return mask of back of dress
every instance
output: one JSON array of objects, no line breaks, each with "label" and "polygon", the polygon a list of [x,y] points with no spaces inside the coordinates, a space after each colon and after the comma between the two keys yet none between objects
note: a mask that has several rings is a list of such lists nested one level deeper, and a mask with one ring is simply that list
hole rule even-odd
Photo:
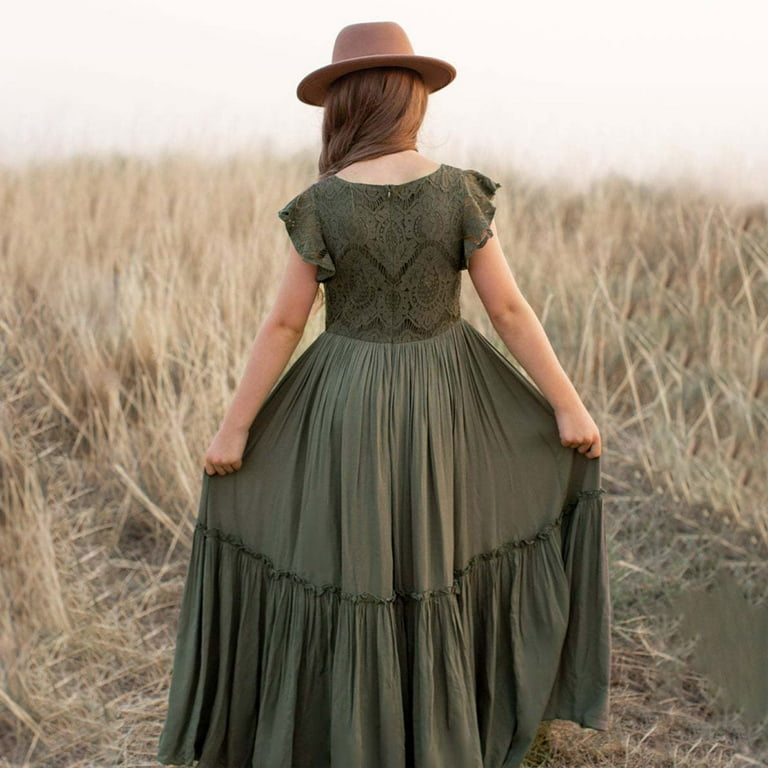
[{"label": "back of dress", "polygon": [[279,212],[301,257],[314,265],[326,291],[326,326],[276,382],[251,424],[240,470],[226,475],[202,475],[202,491],[179,622],[168,716],[157,753],[161,762],[244,768],[517,768],[543,719],[564,718],[594,728],[607,728],[610,647],[608,575],[599,462],[561,444],[552,406],[512,362],[459,313],[460,277],[476,249],[492,235],[493,195],[499,185],[477,171],[442,165],[434,173],[401,185],[360,184],[330,176],[307,187]]},{"label": "back of dress", "polygon": [[428,338],[444,330],[459,319],[460,270],[467,269],[472,252],[491,236],[490,223],[495,210],[491,197],[500,185],[478,171],[461,169],[443,164],[430,174],[402,184],[372,184],[347,181],[333,175],[305,189],[279,212],[301,257],[318,267],[317,280],[326,283],[326,331],[373,341],[402,342]]}]

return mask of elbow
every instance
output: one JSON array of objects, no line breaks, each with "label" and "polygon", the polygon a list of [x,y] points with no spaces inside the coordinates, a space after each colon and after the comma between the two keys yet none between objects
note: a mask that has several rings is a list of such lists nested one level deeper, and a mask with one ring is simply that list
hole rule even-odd
[{"label": "elbow", "polygon": [[305,324],[299,325],[295,323],[284,323],[279,326],[284,333],[293,335],[298,339],[302,338],[305,328]]},{"label": "elbow", "polygon": [[520,307],[509,304],[504,304],[488,311],[489,318],[492,324],[495,329],[513,327],[518,323],[520,315]]},{"label": "elbow", "polygon": [[274,317],[268,321],[273,331],[288,336],[294,336],[300,339],[303,335],[306,323],[302,323],[298,321],[287,318]]}]

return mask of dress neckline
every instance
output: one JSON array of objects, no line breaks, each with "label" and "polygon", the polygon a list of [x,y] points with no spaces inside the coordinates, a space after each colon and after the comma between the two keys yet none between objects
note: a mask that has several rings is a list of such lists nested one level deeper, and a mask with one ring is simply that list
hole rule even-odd
[{"label": "dress neckline", "polygon": [[351,181],[340,177],[335,174],[331,175],[331,178],[348,185],[365,187],[386,188],[395,188],[404,187],[430,178],[436,175],[446,166],[442,162],[438,167],[431,172],[427,174],[405,182],[399,183],[375,183]]}]

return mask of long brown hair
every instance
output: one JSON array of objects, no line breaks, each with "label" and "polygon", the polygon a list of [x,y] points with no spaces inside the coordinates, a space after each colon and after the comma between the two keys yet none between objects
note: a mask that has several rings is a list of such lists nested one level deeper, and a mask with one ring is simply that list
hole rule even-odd
[{"label": "long brown hair", "polygon": [[349,73],[334,81],[329,87],[325,101],[322,129],[322,149],[318,164],[320,180],[355,162],[410,149],[416,149],[416,138],[426,113],[429,91],[417,71],[402,67],[374,67]]}]

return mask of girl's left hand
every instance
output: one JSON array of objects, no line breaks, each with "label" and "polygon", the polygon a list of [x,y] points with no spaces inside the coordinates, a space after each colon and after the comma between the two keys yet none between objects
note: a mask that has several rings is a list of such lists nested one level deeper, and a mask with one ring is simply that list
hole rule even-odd
[{"label": "girl's left hand", "polygon": [[222,426],[217,433],[206,452],[204,460],[204,469],[208,475],[218,474],[223,475],[229,474],[241,468],[243,455],[249,432],[248,428],[234,428]]},{"label": "girl's left hand", "polygon": [[602,451],[601,438],[599,429],[583,404],[575,407],[563,409],[554,409],[562,445],[576,449],[588,458],[596,458],[600,456]]}]

